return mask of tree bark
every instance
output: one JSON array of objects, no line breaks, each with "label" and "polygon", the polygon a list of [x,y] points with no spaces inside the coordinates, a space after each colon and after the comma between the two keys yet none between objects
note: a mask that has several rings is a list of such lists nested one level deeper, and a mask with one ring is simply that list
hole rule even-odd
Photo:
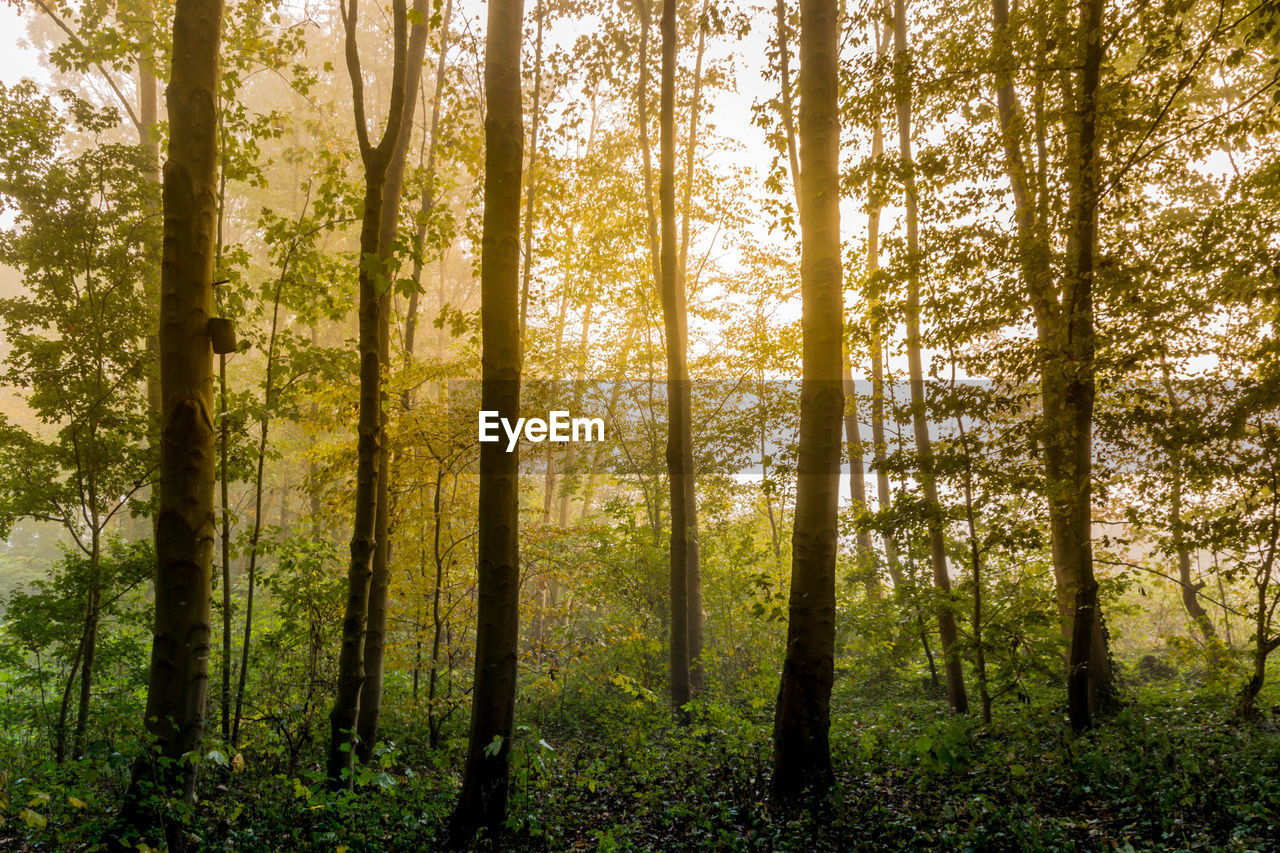
[{"label": "tree bark", "polygon": [[[477,633],[471,724],[462,789],[450,822],[450,844],[465,847],[480,827],[486,827],[492,839],[500,834],[505,823],[517,672],[519,583],[518,548],[519,471],[517,450],[508,453],[505,445],[493,442],[481,444],[479,481]],[[494,411],[513,422],[520,414],[521,354],[519,328],[519,241],[523,132],[521,82],[522,0],[489,0],[485,68],[485,175],[481,257],[482,409]]]},{"label": "tree bark", "polygon": [[[997,67],[994,73],[998,118],[1015,212],[1018,263],[1028,299],[1036,319],[1041,377],[1045,470],[1057,602],[1063,633],[1072,646],[1068,659],[1068,691],[1073,726],[1082,729],[1091,725],[1093,711],[1113,694],[1111,667],[1093,573],[1091,543],[1091,448],[1094,389],[1094,347],[1092,290],[1094,237],[1098,200],[1096,181],[1096,94],[1105,44],[1101,40],[1102,0],[1082,0],[1079,45],[1082,50],[1076,133],[1070,147],[1074,157],[1068,165],[1071,229],[1063,287],[1054,287],[1047,219],[1037,215],[1038,206],[1047,209],[1048,199],[1036,199],[1037,189],[1024,158],[1025,117],[1016,93],[1011,67]],[[1011,38],[1008,0],[993,0],[993,40],[999,48],[1008,49]],[[1079,615],[1085,615],[1085,626],[1075,624]]]},{"label": "tree bark", "polygon": [[[878,508],[883,511],[892,505],[892,493],[887,461],[888,450],[885,428],[885,393],[883,309],[879,296],[881,288],[879,269],[879,233],[881,213],[881,199],[875,196],[874,191],[869,200],[867,250],[867,266],[869,297],[867,308],[870,331],[870,357],[872,369],[872,429],[873,463],[876,471]],[[886,566],[895,589],[902,586],[903,580],[896,543],[891,533],[885,532],[882,536],[886,559]],[[873,126],[871,156],[875,162],[883,156],[883,134],[878,116]],[[886,33],[880,44],[887,49],[888,37]]]},{"label": "tree bark", "polygon": [[959,650],[955,615],[950,599],[951,588],[947,565],[941,505],[938,496],[932,447],[928,424],[923,370],[920,319],[921,310],[920,253],[918,230],[918,192],[915,177],[911,138],[912,102],[909,49],[907,36],[905,0],[894,0],[895,82],[900,154],[904,172],[905,210],[908,255],[906,321],[909,378],[913,428],[917,450],[919,476],[924,497],[933,579],[942,599],[937,612],[949,704],[954,712],[961,714],[969,712]]},{"label": "tree bark", "polygon": [[691,424],[691,386],[687,362],[687,306],[684,282],[677,268],[678,254],[675,209],[675,78],[677,47],[676,22],[676,0],[664,0],[661,20],[662,60],[660,115],[660,167],[659,194],[661,226],[661,288],[667,368],[668,429],[666,455],[671,506],[670,573],[670,681],[672,703],[680,710],[692,699],[691,656],[691,624],[694,618],[690,597],[690,575],[698,560],[695,471],[693,462]]},{"label": "tree bark", "polygon": [[536,205],[538,136],[541,113],[540,109],[544,18],[544,0],[537,0],[535,13],[536,25],[534,67],[534,84],[531,110],[524,232],[523,270],[521,278],[520,321],[520,331],[522,338],[526,335],[528,308],[530,293],[533,253],[533,237]]},{"label": "tree bark", "polygon": [[[972,451],[968,442],[963,415],[957,414],[955,419],[962,452],[964,456],[963,487],[965,506],[965,518],[968,535],[971,579],[973,584],[972,629],[974,648],[974,661],[981,705],[981,721],[988,726],[991,722],[992,697],[989,690],[983,634],[983,599],[981,549],[977,532],[976,514],[974,505]],[[952,381],[954,388],[954,359]]]},{"label": "tree bark", "polygon": [[229,501],[229,452],[230,430],[227,407],[227,395],[226,356],[222,353],[219,357],[219,391],[218,395],[219,421],[219,461],[220,559],[222,595],[222,662],[220,704],[221,718],[221,733],[224,741],[231,740],[232,622],[230,541],[231,511]]},{"label": "tree bark", "polygon": [[[704,637],[702,581],[699,544],[697,535],[696,476],[692,463],[692,438],[689,439],[687,455],[690,478],[689,517],[692,532],[690,558],[686,567],[686,586],[688,593],[688,628],[691,689],[695,694],[705,688],[705,672],[703,660]],[[698,38],[696,50],[690,118],[679,254],[677,270],[680,302],[687,306],[686,295],[692,209],[692,193],[695,176],[697,132],[701,106],[702,72],[706,31],[709,25],[705,0],[698,21]],[[681,346],[685,356],[687,375],[687,307],[684,322],[685,337]],[[686,413],[686,426],[691,426],[691,400],[690,411]]]},{"label": "tree bark", "polygon": [[[846,402],[844,426],[850,466],[849,481],[851,508],[855,514],[866,509],[866,486],[863,462],[863,447],[857,417],[856,388],[846,347],[843,356],[843,379]],[[775,5],[779,50],[779,63],[781,90],[781,114],[794,191],[799,205],[799,169],[791,93],[789,31],[785,2],[780,0]],[[870,530],[860,530],[857,534],[857,551],[859,568],[866,572],[866,590],[869,597],[879,597],[880,589],[874,566],[874,554]],[[772,526],[772,505],[770,500],[768,508]],[[775,532],[775,554],[777,549]]]},{"label": "tree bark", "polygon": [[382,311],[387,283],[380,250],[383,184],[404,115],[407,56],[407,14],[405,0],[393,0],[394,52],[392,84],[387,124],[378,145],[371,144],[366,124],[362,74],[357,46],[358,0],[349,0],[340,6],[346,35],[345,47],[346,61],[352,84],[355,121],[365,175],[365,199],[360,244],[359,283],[359,391],[358,454],[354,520],[348,575],[348,586],[338,667],[338,691],[330,717],[330,738],[326,767],[330,787],[349,787],[361,695],[365,680],[365,640],[376,537],[378,496],[384,439],[381,401],[384,364],[381,354]]},{"label": "tree bark", "polygon": [[[364,652],[366,678],[362,688],[357,725],[356,751],[361,761],[368,761],[377,738],[382,699],[388,590],[390,581],[391,527],[390,482],[392,474],[390,442],[388,436],[388,396],[385,383],[378,396],[382,438],[379,448],[375,520],[375,547],[373,556]],[[383,183],[378,241],[378,256],[380,267],[388,277],[379,296],[378,327],[379,360],[383,367],[383,380],[391,362],[390,329],[393,290],[390,269],[397,229],[408,150],[411,139],[428,34],[429,3],[425,0],[414,0],[413,9],[416,19],[410,30],[407,51],[402,117]]]},{"label": "tree bark", "polygon": [[[445,0],[440,31],[440,41],[432,100],[431,118],[425,143],[426,177],[417,217],[412,274],[413,288],[406,313],[404,332],[404,355],[406,366],[411,362],[414,352],[427,229],[435,204],[434,184],[436,169],[436,151],[442,100],[444,89],[449,33],[453,4],[452,0]],[[407,388],[402,394],[402,408],[407,411],[410,406],[410,393]]]},{"label": "tree bark", "polygon": [[801,0],[799,140],[803,369],[796,506],[786,652],[774,722],[774,772],[770,791],[775,804],[793,803],[807,793],[823,797],[834,779],[829,748],[830,696],[834,673],[835,607],[835,568],[838,540],[837,526],[843,409],[842,360],[843,321],[839,198],[838,19],[836,0]]},{"label": "tree bark", "polygon": [[[1191,549],[1186,542],[1186,533],[1182,516],[1183,496],[1182,445],[1170,448],[1170,471],[1171,483],[1169,527],[1178,564],[1182,601],[1192,623],[1211,648],[1217,639],[1216,630],[1210,617],[1199,601],[1199,591],[1205,584],[1193,582],[1191,567],[1192,559]],[[1180,409],[1179,402],[1168,367],[1162,364],[1162,379],[1171,413],[1177,418]]]},{"label": "tree bark", "polygon": [[1094,577],[1091,544],[1091,509],[1092,425],[1095,392],[1093,307],[1092,302],[1098,197],[1096,174],[1096,100],[1105,45],[1101,34],[1105,0],[1080,0],[1079,44],[1083,54],[1077,109],[1079,128],[1075,145],[1076,161],[1071,183],[1073,225],[1068,247],[1068,269],[1072,279],[1061,307],[1066,314],[1065,341],[1058,343],[1056,357],[1044,365],[1046,433],[1053,437],[1046,442],[1046,463],[1051,493],[1051,520],[1055,554],[1061,552],[1063,566],[1074,568],[1075,605],[1071,649],[1068,664],[1068,708],[1071,725],[1078,732],[1089,729],[1100,699],[1099,688],[1109,689],[1109,666],[1101,640],[1097,582]]},{"label": "tree bark", "polygon": [[[159,329],[161,404],[160,493],[156,534],[157,565],[154,631],[144,724],[166,764],[158,775],[161,789],[193,800],[197,765],[181,761],[182,756],[198,748],[204,730],[211,631],[211,581],[214,534],[214,476],[216,452],[213,422],[213,366],[208,324],[212,311],[212,281],[215,245],[218,62],[223,6],[221,0],[176,0],[168,96],[170,137],[163,184],[164,231]],[[125,820],[141,818],[142,778],[148,767],[139,761],[126,797]],[[171,851],[185,850],[185,839],[179,825],[171,823],[166,833]]]},{"label": "tree bark", "polygon": [[[83,633],[83,649],[76,726],[72,741],[72,754],[77,757],[81,756],[87,731],[92,692],[92,680],[96,661],[97,637],[100,621],[101,599],[100,557],[101,553],[101,528],[96,511],[92,511],[91,529],[90,566],[90,581],[87,595]],[[96,504],[95,488],[90,485],[90,500],[91,506]]]}]

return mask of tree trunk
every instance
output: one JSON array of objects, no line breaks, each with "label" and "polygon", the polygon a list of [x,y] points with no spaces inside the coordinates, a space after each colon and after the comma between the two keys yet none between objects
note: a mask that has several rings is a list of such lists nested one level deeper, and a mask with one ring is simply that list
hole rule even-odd
[{"label": "tree trunk", "polygon": [[[690,556],[686,569],[690,674],[691,689],[694,694],[705,689],[703,597],[699,542],[697,537],[696,476],[692,463],[692,438],[687,443],[686,457],[690,475],[688,504],[691,535],[689,542]],[[677,268],[679,303],[686,305],[688,262],[692,212],[692,192],[695,175],[697,136],[701,105],[702,75],[706,31],[709,25],[705,0],[699,16],[687,153],[679,255]],[[684,336],[681,343],[682,358],[686,361],[686,379],[687,375],[687,310],[682,309]],[[686,428],[691,428],[691,400],[685,400],[690,409],[686,413]]]},{"label": "tree trunk", "polygon": [[[846,396],[855,399],[846,403],[845,426],[846,439],[849,445],[851,502],[855,511],[865,511],[867,506],[867,491],[864,463],[864,448],[857,419],[856,390],[846,348],[845,377]],[[882,509],[891,503],[887,470],[883,470],[883,368],[878,319],[872,318],[873,400],[873,462],[876,467],[879,505]],[[868,278],[874,291],[879,258],[880,199],[869,198],[866,266]],[[875,569],[875,556],[870,529],[859,531],[857,539],[861,565],[868,572],[867,591],[869,597],[880,597],[880,578]],[[891,538],[886,536],[884,541],[889,573],[896,586],[900,580],[896,548]],[[878,114],[873,124],[871,159],[877,162],[883,153],[883,138]],[[881,58],[888,53],[889,42],[887,27],[884,34],[876,24],[876,40],[877,56]],[[870,314],[876,303],[872,302],[868,307]]]},{"label": "tree trunk", "polygon": [[330,714],[330,740],[326,765],[329,784],[333,788],[349,787],[361,695],[365,680],[365,640],[376,537],[376,522],[383,441],[381,404],[383,365],[381,354],[382,311],[387,283],[380,250],[383,185],[404,114],[407,55],[407,14],[405,0],[393,0],[394,50],[392,85],[387,124],[376,147],[371,143],[366,125],[362,75],[357,46],[358,0],[350,0],[342,6],[346,61],[352,83],[355,120],[365,174],[365,202],[360,242],[359,285],[359,387],[358,454],[354,520],[336,698]]},{"label": "tree trunk", "polygon": [[227,397],[226,356],[222,353],[219,357],[219,439],[220,537],[220,551],[222,598],[222,662],[220,703],[222,740],[230,742],[231,737],[232,602],[231,597],[230,528],[231,512],[229,501],[229,424],[227,408]]},{"label": "tree trunk", "polygon": [[[857,419],[856,391],[847,349],[843,355],[843,378],[846,407],[844,415],[844,426],[850,466],[849,481],[851,508],[855,514],[866,510],[866,487],[863,463],[863,447]],[[792,177],[792,184],[799,204],[799,169],[791,95],[789,31],[785,2],[779,0],[775,6],[778,38],[781,93],[781,114]],[[858,568],[866,573],[866,590],[869,597],[878,597],[880,590],[874,567],[874,555],[870,530],[860,530],[857,535]],[[775,528],[771,499],[767,499],[771,528]],[[775,532],[775,554],[777,549]]]},{"label": "tree trunk", "polygon": [[245,620],[240,660],[240,665],[231,730],[231,742],[234,747],[239,746],[243,706],[249,666],[258,560],[264,512],[265,471],[271,415],[278,402],[275,385],[276,353],[280,322],[281,299],[292,254],[291,250],[284,257],[274,290],[271,326],[266,354],[262,413],[259,419],[259,438],[254,486],[254,520],[249,542],[248,567],[246,581]]},{"label": "tree trunk", "polygon": [[[1047,224],[1037,213],[1036,193],[1022,152],[1026,118],[1016,95],[1011,68],[996,68],[997,112],[1017,223],[1017,256],[1028,299],[1036,318],[1039,346],[1045,467],[1057,601],[1063,633],[1073,646],[1068,659],[1069,702],[1073,726],[1082,729],[1091,725],[1092,711],[1113,693],[1111,668],[1093,574],[1091,546],[1091,428],[1094,390],[1092,284],[1094,237],[1098,201],[1095,176],[1096,116],[1095,99],[1104,47],[1100,34],[1103,0],[1082,0],[1080,27],[1082,58],[1077,134],[1070,147],[1075,156],[1069,170],[1071,227],[1065,287],[1054,287]],[[993,0],[993,39],[998,47],[1006,47],[1011,39],[1008,0]],[[1075,624],[1080,614],[1086,617],[1085,626]]]},{"label": "tree trunk", "polygon": [[830,696],[834,673],[835,609],[835,568],[838,540],[837,526],[843,409],[842,364],[843,321],[839,199],[838,20],[836,0],[801,0],[799,136],[803,370],[796,505],[786,653],[774,721],[774,771],[770,793],[777,804],[794,802],[807,793],[824,797],[834,779],[829,746]]},{"label": "tree trunk", "polygon": [[536,205],[538,136],[541,113],[540,109],[544,19],[544,0],[537,0],[535,15],[536,25],[534,67],[534,84],[531,110],[524,232],[523,270],[521,278],[520,319],[520,333],[523,339],[526,334],[533,254],[533,239]]},{"label": "tree trunk", "polygon": [[59,764],[63,763],[66,757],[68,731],[67,726],[71,700],[84,649],[86,637],[83,631],[71,664],[63,690],[59,708],[59,715],[55,733],[55,746],[54,751],[55,763]]},{"label": "tree trunk", "polygon": [[[163,183],[164,236],[159,325],[161,404],[160,496],[156,529],[157,566],[154,628],[145,723],[160,756],[170,762],[160,775],[160,788],[193,800],[196,764],[181,761],[182,756],[198,748],[204,730],[210,643],[211,580],[214,537],[214,477],[216,450],[213,423],[213,366],[208,324],[212,311],[212,284],[215,243],[218,61],[223,7],[221,0],[177,0],[168,98],[169,148]],[[125,819],[139,820],[145,763],[139,762],[126,797]],[[170,851],[185,850],[185,839],[178,824],[170,824],[167,833]]]},{"label": "tree trunk", "polygon": [[660,167],[659,194],[661,226],[661,290],[667,363],[668,430],[666,454],[671,506],[670,573],[670,683],[672,703],[680,710],[691,700],[692,691],[690,635],[693,616],[690,598],[690,567],[697,564],[698,556],[695,482],[691,430],[691,386],[687,363],[687,297],[677,267],[678,252],[675,213],[675,125],[674,110],[677,43],[676,28],[676,0],[664,0],[660,26],[662,37],[662,64],[660,112]]},{"label": "tree trunk", "polygon": [[1068,668],[1068,707],[1071,726],[1078,732],[1088,729],[1099,703],[1110,691],[1110,669],[1105,650],[1091,550],[1091,511],[1092,419],[1094,403],[1094,337],[1092,295],[1098,197],[1096,178],[1096,97],[1105,45],[1101,34],[1105,0],[1080,0],[1079,45],[1084,57],[1080,74],[1075,172],[1071,181],[1073,226],[1067,253],[1071,282],[1060,308],[1065,314],[1065,341],[1055,341],[1055,351],[1046,354],[1042,378],[1045,399],[1047,484],[1051,494],[1050,515],[1055,555],[1061,553],[1065,579],[1075,593],[1072,639]]},{"label": "tree trunk", "polygon": [[[426,178],[417,219],[417,226],[414,245],[415,249],[412,272],[413,289],[410,297],[405,319],[404,338],[404,356],[406,366],[412,361],[414,351],[427,228],[434,209],[435,200],[434,185],[436,166],[435,158],[444,85],[449,33],[453,4],[452,0],[445,0],[440,31],[440,41],[433,92],[431,118],[425,142]],[[402,394],[402,408],[407,411],[410,406],[410,392],[407,388]],[[443,258],[440,266],[443,274]]]},{"label": "tree trunk", "polygon": [[[499,442],[481,444],[479,481],[477,634],[471,723],[463,785],[450,824],[450,842],[455,845],[466,846],[482,825],[496,838],[505,824],[517,671],[519,582],[518,549],[518,450],[509,451]],[[482,407],[514,422],[520,409],[521,343],[519,333],[519,239],[523,135],[521,81],[522,0],[489,0],[485,68],[485,176],[481,260]]]},{"label": "tree trunk", "polygon": [[654,207],[653,174],[651,148],[648,123],[649,79],[648,47],[651,25],[651,12],[648,0],[638,0],[637,9],[640,19],[639,66],[637,90],[637,117],[641,147],[645,205],[646,209],[646,227],[655,287],[660,293],[662,278],[658,217]]},{"label": "tree trunk", "polygon": [[[378,471],[375,514],[375,548],[373,556],[364,651],[366,676],[361,694],[357,724],[356,751],[362,761],[368,761],[377,738],[382,699],[388,590],[389,584],[391,509],[390,501],[391,455],[388,434],[387,392],[385,386],[380,391],[378,404],[382,438],[378,450]],[[407,51],[402,117],[383,183],[377,252],[381,270],[389,271],[398,224],[403,183],[428,35],[427,21],[431,12],[427,0],[414,0],[415,23],[411,27]],[[378,326],[379,359],[385,374],[390,364],[390,327],[392,308],[391,274],[387,272],[379,297]]]},{"label": "tree trunk", "polygon": [[[144,43],[139,46],[137,91],[138,121],[137,131],[140,147],[146,150],[149,156],[144,175],[151,184],[159,186],[161,182],[159,139],[154,131],[158,121],[157,79],[155,71],[155,53],[153,44]],[[145,386],[148,410],[150,447],[158,458],[160,452],[158,442],[162,404],[159,377],[159,336],[149,332],[144,345],[151,360],[146,373]],[[161,263],[153,250],[149,250],[147,260],[149,272],[144,285],[149,309],[158,308],[158,281]],[[148,201],[147,213],[157,215],[162,213],[154,201]],[[150,499],[158,499],[158,485],[151,485]],[[140,489],[140,496],[146,499],[146,492]],[[154,522],[150,535],[156,534]],[[153,520],[159,517],[152,513]]]},{"label": "tree trunk", "polygon": [[[1191,570],[1192,552],[1185,540],[1186,534],[1182,517],[1183,497],[1182,445],[1170,448],[1170,466],[1171,484],[1169,525],[1175,553],[1178,561],[1179,579],[1183,604],[1193,624],[1208,645],[1212,648],[1217,638],[1216,630],[1210,617],[1199,601],[1199,590],[1204,587],[1204,582],[1194,583]],[[1179,403],[1168,367],[1162,364],[1162,379],[1171,413],[1177,418],[1179,412]]]},{"label": "tree trunk", "polygon": [[[90,579],[86,602],[78,703],[76,726],[72,741],[72,755],[78,758],[82,753],[87,730],[92,691],[92,681],[96,659],[97,638],[100,620],[101,600],[100,558],[101,546],[101,529],[97,514],[93,511],[91,524]],[[91,479],[90,494],[91,505],[97,502]]]},{"label": "tree trunk", "polygon": [[[870,296],[867,308],[870,330],[870,357],[872,369],[872,429],[873,463],[876,471],[878,508],[882,512],[892,505],[892,494],[887,461],[888,454],[885,427],[885,396],[883,310],[879,296],[881,287],[879,269],[879,231],[881,212],[881,200],[874,196],[869,199],[867,257],[867,268]],[[895,589],[900,588],[903,582],[896,543],[891,533],[885,532],[882,536],[886,560],[886,566]],[[871,157],[877,161],[883,154],[883,137],[878,116],[873,127]],[[887,34],[882,41],[882,45],[888,45]]]},{"label": "tree trunk", "polygon": [[442,504],[440,491],[443,478],[442,463],[438,461],[433,496],[433,523],[434,541],[433,545],[434,581],[432,596],[432,620],[433,632],[427,703],[428,711],[429,743],[434,750],[440,745],[439,731],[440,725],[435,706],[438,690],[441,646],[444,624],[441,608],[444,571],[444,555],[441,550]]},{"label": "tree trunk", "polygon": [[951,588],[947,565],[941,504],[938,497],[932,447],[928,424],[922,359],[920,278],[919,274],[920,252],[918,232],[918,198],[911,142],[912,98],[905,0],[895,0],[894,9],[895,81],[900,153],[904,172],[905,208],[908,256],[906,322],[909,378],[914,436],[917,449],[919,476],[924,497],[933,579],[942,599],[937,614],[949,703],[953,711],[961,715],[969,711],[957,641],[957,629],[954,610],[949,599]]},{"label": "tree trunk", "polygon": [[[981,706],[982,723],[990,725],[992,698],[989,691],[983,635],[983,594],[980,544],[978,540],[973,494],[973,471],[971,451],[964,425],[963,415],[957,414],[955,418],[962,451],[964,455],[963,488],[965,504],[965,517],[969,541],[970,570],[973,587],[972,629],[974,648],[974,660]],[[954,388],[954,359],[952,381]]]}]

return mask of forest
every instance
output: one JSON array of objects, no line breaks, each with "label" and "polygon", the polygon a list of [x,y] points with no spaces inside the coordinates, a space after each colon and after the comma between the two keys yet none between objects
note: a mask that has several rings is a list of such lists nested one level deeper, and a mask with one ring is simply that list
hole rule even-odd
[{"label": "forest", "polygon": [[0,16],[0,573],[0,851],[77,851],[1280,851],[1280,2],[1247,0],[7,0]]}]

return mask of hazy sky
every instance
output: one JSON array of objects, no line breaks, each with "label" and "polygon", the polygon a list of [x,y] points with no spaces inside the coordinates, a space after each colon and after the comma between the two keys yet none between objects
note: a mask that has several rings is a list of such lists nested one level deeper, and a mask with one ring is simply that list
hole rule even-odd
[{"label": "hazy sky", "polygon": [[38,80],[48,79],[38,64],[37,52],[26,44],[26,23],[23,15],[15,8],[8,4],[0,4],[0,81],[10,85],[25,77],[33,77]]}]

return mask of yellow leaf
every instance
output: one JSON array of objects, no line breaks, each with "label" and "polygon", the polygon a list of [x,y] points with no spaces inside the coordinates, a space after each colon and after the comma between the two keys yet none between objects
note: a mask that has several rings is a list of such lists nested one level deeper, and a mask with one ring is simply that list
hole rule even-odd
[{"label": "yellow leaf", "polygon": [[231,765],[233,772],[238,773],[242,772],[245,768],[245,763],[242,753],[237,752],[233,758],[232,757]]},{"label": "yellow leaf", "polygon": [[24,821],[30,829],[41,829],[46,827],[47,823],[47,819],[42,815],[29,809],[25,808],[18,812],[18,817]]},{"label": "yellow leaf", "polygon": [[68,803],[73,807],[77,809],[84,809],[88,806],[85,802],[73,796],[68,796],[67,799]]}]

